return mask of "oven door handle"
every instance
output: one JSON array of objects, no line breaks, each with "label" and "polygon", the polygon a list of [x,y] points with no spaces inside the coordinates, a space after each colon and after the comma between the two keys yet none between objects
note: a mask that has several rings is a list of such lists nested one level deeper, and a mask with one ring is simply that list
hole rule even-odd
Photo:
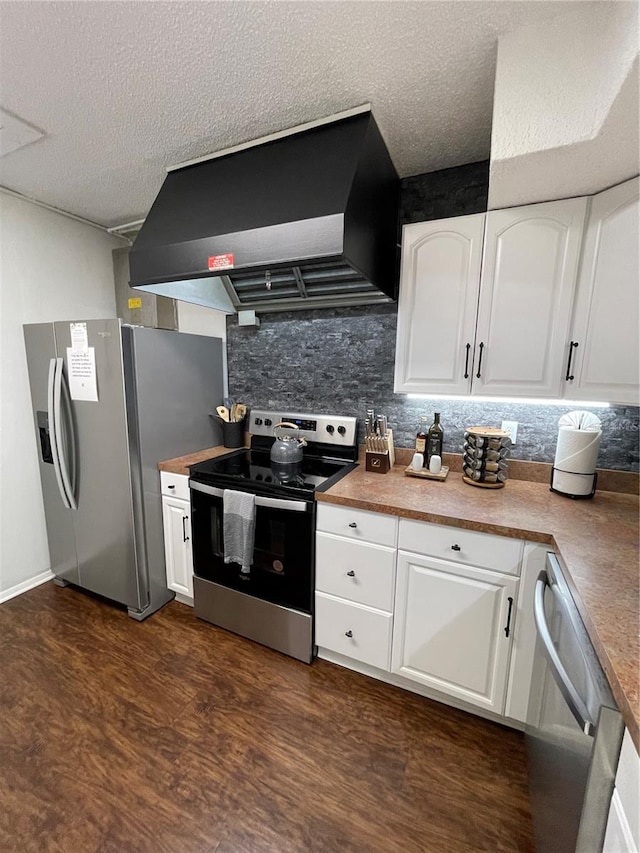
[{"label": "oven door handle", "polygon": [[[307,502],[301,501],[256,496],[255,501],[256,506],[275,509],[298,512],[307,512],[309,505]],[[219,498],[223,498],[223,489],[202,484],[190,479],[189,484],[190,489]]]}]

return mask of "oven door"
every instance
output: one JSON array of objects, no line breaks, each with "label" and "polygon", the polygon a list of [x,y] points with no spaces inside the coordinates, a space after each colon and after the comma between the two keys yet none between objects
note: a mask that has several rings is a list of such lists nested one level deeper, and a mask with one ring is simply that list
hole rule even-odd
[{"label": "oven door", "polygon": [[192,515],[192,537],[194,574],[198,577],[263,600],[310,614],[312,610],[314,575],[314,556],[315,502],[256,495],[256,522],[253,561],[249,574],[242,574],[238,563],[224,563],[223,502],[223,490],[190,480]]}]

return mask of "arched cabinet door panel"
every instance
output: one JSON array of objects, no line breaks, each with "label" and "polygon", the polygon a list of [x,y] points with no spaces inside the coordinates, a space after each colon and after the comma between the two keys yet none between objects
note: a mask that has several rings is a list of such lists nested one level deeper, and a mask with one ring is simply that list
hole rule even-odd
[{"label": "arched cabinet door panel", "polygon": [[475,327],[485,213],[404,225],[396,352],[396,362],[394,390],[398,393],[424,393],[469,394],[471,382]]},{"label": "arched cabinet door panel", "polygon": [[587,199],[577,198],[502,210],[487,213],[476,336],[476,366],[473,377],[473,395],[560,397],[563,391],[565,358],[578,270]]},{"label": "arched cabinet door panel", "polygon": [[600,193],[592,198],[585,240],[570,342],[572,349],[572,363],[565,377],[565,396],[571,399],[600,400],[622,404],[640,405],[639,391],[640,375],[639,365],[640,227],[640,177]]}]

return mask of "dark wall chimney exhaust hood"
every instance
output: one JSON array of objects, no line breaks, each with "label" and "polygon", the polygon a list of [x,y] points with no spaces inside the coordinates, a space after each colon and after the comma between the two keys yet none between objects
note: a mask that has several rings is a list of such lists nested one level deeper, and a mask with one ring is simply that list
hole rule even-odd
[{"label": "dark wall chimney exhaust hood", "polygon": [[170,171],[130,251],[130,286],[217,308],[220,288],[225,288],[236,310],[248,309],[266,311],[385,302],[398,298],[397,243],[398,177],[371,112],[366,111],[300,130]]}]

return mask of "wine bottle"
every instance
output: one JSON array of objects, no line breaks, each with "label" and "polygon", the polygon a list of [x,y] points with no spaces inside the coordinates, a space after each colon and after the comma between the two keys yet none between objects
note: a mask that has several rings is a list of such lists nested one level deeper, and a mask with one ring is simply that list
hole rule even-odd
[{"label": "wine bottle", "polygon": [[428,428],[426,449],[425,464],[428,466],[431,456],[436,455],[442,457],[443,439],[443,429],[440,423],[440,413],[434,413],[434,423]]},{"label": "wine bottle", "polygon": [[415,451],[424,454],[426,462],[426,452],[428,433],[428,417],[421,417],[419,426],[417,431],[415,445]]}]

